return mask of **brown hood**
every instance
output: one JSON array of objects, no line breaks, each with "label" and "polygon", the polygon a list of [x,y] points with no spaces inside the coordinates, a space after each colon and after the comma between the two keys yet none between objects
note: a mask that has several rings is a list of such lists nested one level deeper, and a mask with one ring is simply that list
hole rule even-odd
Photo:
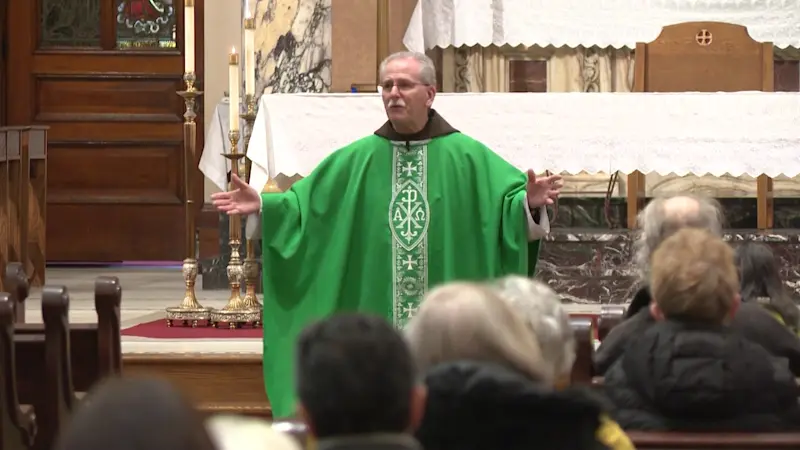
[{"label": "brown hood", "polygon": [[423,129],[416,133],[407,135],[396,132],[389,121],[388,121],[380,128],[373,133],[392,141],[417,141],[426,140],[459,132],[454,128],[438,114],[434,109],[429,110],[429,117],[428,121]]}]

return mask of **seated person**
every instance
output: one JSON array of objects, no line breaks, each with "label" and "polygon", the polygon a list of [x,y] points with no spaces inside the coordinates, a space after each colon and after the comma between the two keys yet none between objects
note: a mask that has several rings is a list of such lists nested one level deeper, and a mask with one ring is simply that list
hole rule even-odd
[{"label": "seated person", "polygon": [[[626,320],[614,327],[604,339],[594,355],[594,364],[597,375],[604,375],[608,369],[623,353],[628,343],[635,340],[656,321],[649,312],[652,301],[649,283],[651,267],[651,256],[661,243],[679,230],[690,228],[703,229],[716,236],[722,236],[722,214],[719,204],[712,198],[698,197],[681,195],[667,198],[657,198],[648,203],[638,218],[638,226],[641,231],[634,244],[635,252],[635,265],[639,274],[641,286],[626,311]],[[774,356],[787,358],[791,369],[796,376],[800,376],[800,339],[775,320],[771,314],[756,303],[744,302],[729,325],[767,350]]]},{"label": "seated person", "polygon": [[800,409],[798,405],[798,387],[785,359],[775,357],[728,326],[740,303],[739,282],[732,249],[719,238],[704,230],[686,228],[668,238],[656,249],[651,260],[650,283],[652,298],[651,313],[657,322],[628,344],[624,353],[605,374],[604,390],[613,404],[612,417],[626,430],[646,430],[712,432],[770,432],[800,430]]},{"label": "seated person", "polygon": [[[576,358],[576,346],[575,335],[570,322],[569,316],[565,310],[557,293],[545,283],[519,276],[509,276],[500,280],[496,287],[500,295],[515,308],[534,334],[542,353],[542,358],[554,367],[556,378],[556,389],[566,389],[570,386],[572,371]],[[628,437],[606,414],[601,414],[601,426],[598,430],[598,438],[612,449],[618,450],[635,448]],[[593,396],[587,387],[585,394]]]},{"label": "seated person", "polygon": [[741,282],[741,294],[743,302],[751,302],[760,305],[766,309],[782,324],[797,335],[800,322],[800,310],[788,294],[779,271],[778,262],[773,253],[768,246],[756,242],[748,241],[739,245],[736,249],[735,256]]},{"label": "seated person", "polygon": [[424,378],[428,393],[425,411],[416,435],[424,450],[528,450],[538,448],[574,450],[614,448],[599,439],[602,409],[599,403],[582,392],[554,389],[558,361],[546,361],[534,335],[518,312],[489,287],[467,283],[455,283],[442,286],[430,292],[408,325],[407,336],[419,373]]}]

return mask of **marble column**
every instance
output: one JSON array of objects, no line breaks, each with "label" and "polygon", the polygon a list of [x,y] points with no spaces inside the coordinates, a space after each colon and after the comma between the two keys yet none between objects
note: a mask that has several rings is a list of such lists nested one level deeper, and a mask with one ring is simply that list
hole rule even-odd
[{"label": "marble column", "polygon": [[[256,50],[256,92],[260,94],[281,93],[327,93],[331,85],[331,0],[242,0],[244,12],[249,7],[256,22],[255,42]],[[229,229],[229,217],[221,213],[219,223],[220,255],[203,262],[203,289],[224,289],[228,286],[226,267],[230,257],[230,249],[228,245]],[[257,246],[259,255],[261,246]]]}]

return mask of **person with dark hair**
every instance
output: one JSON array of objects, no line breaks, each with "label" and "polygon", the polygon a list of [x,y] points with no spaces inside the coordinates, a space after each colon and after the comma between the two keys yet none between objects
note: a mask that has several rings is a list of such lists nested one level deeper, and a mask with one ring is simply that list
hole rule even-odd
[{"label": "person with dark hair", "polygon": [[739,245],[736,249],[735,257],[740,276],[742,301],[758,303],[772,313],[775,318],[794,333],[798,334],[800,323],[800,310],[797,305],[790,297],[785,288],[779,269],[778,262],[770,248],[764,244],[748,241]]},{"label": "person with dark hair", "polygon": [[68,424],[61,432],[54,449],[63,450],[215,450],[213,442],[205,427],[199,414],[189,402],[168,382],[156,379],[111,379],[101,385],[82,401]]},{"label": "person with dark hair", "polygon": [[424,412],[426,393],[424,386],[417,380],[415,367],[408,346],[400,333],[382,317],[363,314],[339,314],[308,326],[301,334],[296,347],[296,377],[299,412],[316,441],[318,450],[345,450],[355,448],[366,450],[417,450],[422,449],[410,433],[418,426]]}]

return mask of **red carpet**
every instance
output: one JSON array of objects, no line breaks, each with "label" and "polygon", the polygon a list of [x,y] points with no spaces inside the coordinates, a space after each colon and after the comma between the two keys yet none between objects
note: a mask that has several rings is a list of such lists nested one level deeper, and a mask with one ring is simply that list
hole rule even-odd
[{"label": "red carpet", "polygon": [[[142,337],[156,339],[240,339],[255,338],[260,339],[264,336],[261,328],[254,329],[250,327],[235,329],[231,329],[226,327],[216,328],[202,325],[195,328],[179,326],[179,321],[171,327],[167,327],[165,319],[160,319],[129,327],[121,331],[122,336],[127,336]],[[580,317],[593,319],[597,316],[590,314],[573,314],[572,317]]]},{"label": "red carpet", "polygon": [[261,339],[263,335],[261,327],[256,329],[249,327],[237,329],[231,329],[227,327],[214,328],[203,324],[195,328],[180,326],[180,322],[176,322],[172,327],[167,327],[166,320],[160,319],[153,321],[144,323],[122,330],[122,336],[131,336],[158,339],[239,339],[254,338]]}]

